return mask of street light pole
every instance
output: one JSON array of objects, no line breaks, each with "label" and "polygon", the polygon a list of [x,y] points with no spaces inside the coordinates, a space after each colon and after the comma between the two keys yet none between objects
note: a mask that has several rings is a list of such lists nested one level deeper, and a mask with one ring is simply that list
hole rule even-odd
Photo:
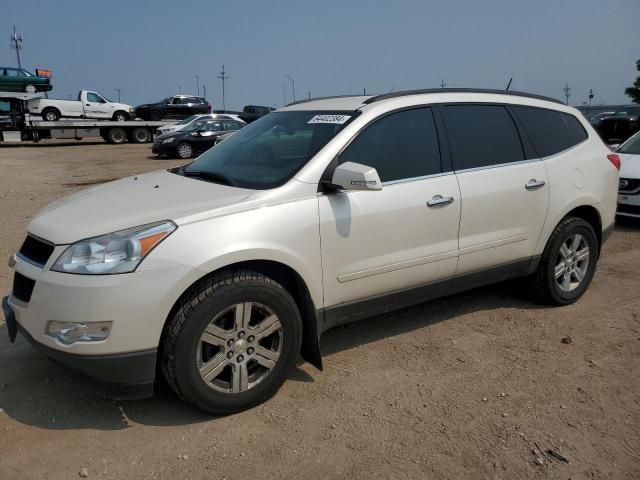
[{"label": "street light pole", "polygon": [[199,93],[199,76],[197,75],[194,77],[196,78],[197,94],[198,98],[200,96]]},{"label": "street light pole", "polygon": [[120,104],[121,100],[121,92],[124,90],[120,88],[115,88],[115,92],[116,90],[118,94],[118,101]]},{"label": "street light pole", "polygon": [[202,89],[203,87],[203,97],[206,102],[206,85],[203,84]]},{"label": "street light pole", "polygon": [[20,55],[19,53],[22,48],[22,36],[16,33],[16,29],[14,24],[13,29],[13,33],[11,36],[11,48],[15,48],[17,57],[18,68],[21,68],[21,64]]},{"label": "street light pole", "polygon": [[224,65],[222,65],[222,70],[218,76],[222,81],[222,92],[223,110],[226,110],[225,86],[225,81],[229,78],[226,74]]},{"label": "street light pole", "polygon": [[294,103],[296,101],[295,92],[295,83],[293,79],[293,78],[288,75],[285,75],[285,78],[289,79],[291,81],[292,85],[292,91],[293,99]]}]

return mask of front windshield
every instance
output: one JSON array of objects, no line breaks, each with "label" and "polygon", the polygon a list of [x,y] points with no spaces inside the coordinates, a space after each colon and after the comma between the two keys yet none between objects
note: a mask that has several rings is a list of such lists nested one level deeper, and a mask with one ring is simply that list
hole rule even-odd
[{"label": "front windshield", "polygon": [[640,132],[629,139],[619,147],[617,151],[618,153],[640,155]]},{"label": "front windshield", "polygon": [[233,185],[241,188],[262,189],[270,189],[284,184],[298,171],[347,124],[357,116],[359,112],[349,111],[290,111],[271,113],[243,128],[235,134],[208,151],[184,169],[185,173],[201,172],[225,177]]}]

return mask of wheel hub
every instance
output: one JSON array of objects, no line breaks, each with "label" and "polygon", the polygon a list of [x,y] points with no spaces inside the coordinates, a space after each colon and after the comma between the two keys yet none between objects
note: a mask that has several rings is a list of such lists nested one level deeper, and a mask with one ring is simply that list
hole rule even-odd
[{"label": "wheel hub", "polygon": [[247,341],[243,339],[239,339],[234,343],[233,350],[238,353],[240,354],[244,354],[247,350],[248,346],[248,342]]}]

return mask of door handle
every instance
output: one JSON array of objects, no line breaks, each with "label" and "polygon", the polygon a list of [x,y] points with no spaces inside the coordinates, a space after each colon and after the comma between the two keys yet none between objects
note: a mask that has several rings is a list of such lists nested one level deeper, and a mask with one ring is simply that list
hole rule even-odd
[{"label": "door handle", "polygon": [[541,180],[531,179],[524,187],[528,190],[534,190],[542,187],[545,185],[545,181]]},{"label": "door handle", "polygon": [[439,207],[443,206],[448,205],[454,202],[454,198],[452,197],[444,197],[440,195],[436,195],[432,197],[432,199],[427,202],[427,206],[430,207]]}]

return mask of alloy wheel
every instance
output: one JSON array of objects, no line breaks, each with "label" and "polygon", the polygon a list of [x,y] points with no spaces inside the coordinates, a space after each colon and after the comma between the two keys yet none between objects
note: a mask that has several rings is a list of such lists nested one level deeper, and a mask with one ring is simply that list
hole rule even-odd
[{"label": "alloy wheel", "polygon": [[187,144],[183,144],[178,147],[178,153],[179,157],[184,159],[189,158],[192,156],[193,151],[191,146]]},{"label": "alloy wheel", "polygon": [[558,287],[565,292],[570,292],[576,289],[581,283],[586,275],[589,264],[590,250],[586,238],[580,234],[576,233],[568,237],[562,244],[556,258],[555,271],[555,277]]},{"label": "alloy wheel", "polygon": [[36,87],[33,85],[30,84],[25,86],[25,92],[28,93],[36,93],[37,91]]},{"label": "alloy wheel", "polygon": [[276,366],[281,353],[283,342],[283,330],[279,317],[269,308],[256,302],[245,302],[228,307],[215,317],[206,327],[199,340],[196,355],[196,366],[202,379],[208,387],[223,393],[238,393],[246,391],[254,387],[266,378]]}]

